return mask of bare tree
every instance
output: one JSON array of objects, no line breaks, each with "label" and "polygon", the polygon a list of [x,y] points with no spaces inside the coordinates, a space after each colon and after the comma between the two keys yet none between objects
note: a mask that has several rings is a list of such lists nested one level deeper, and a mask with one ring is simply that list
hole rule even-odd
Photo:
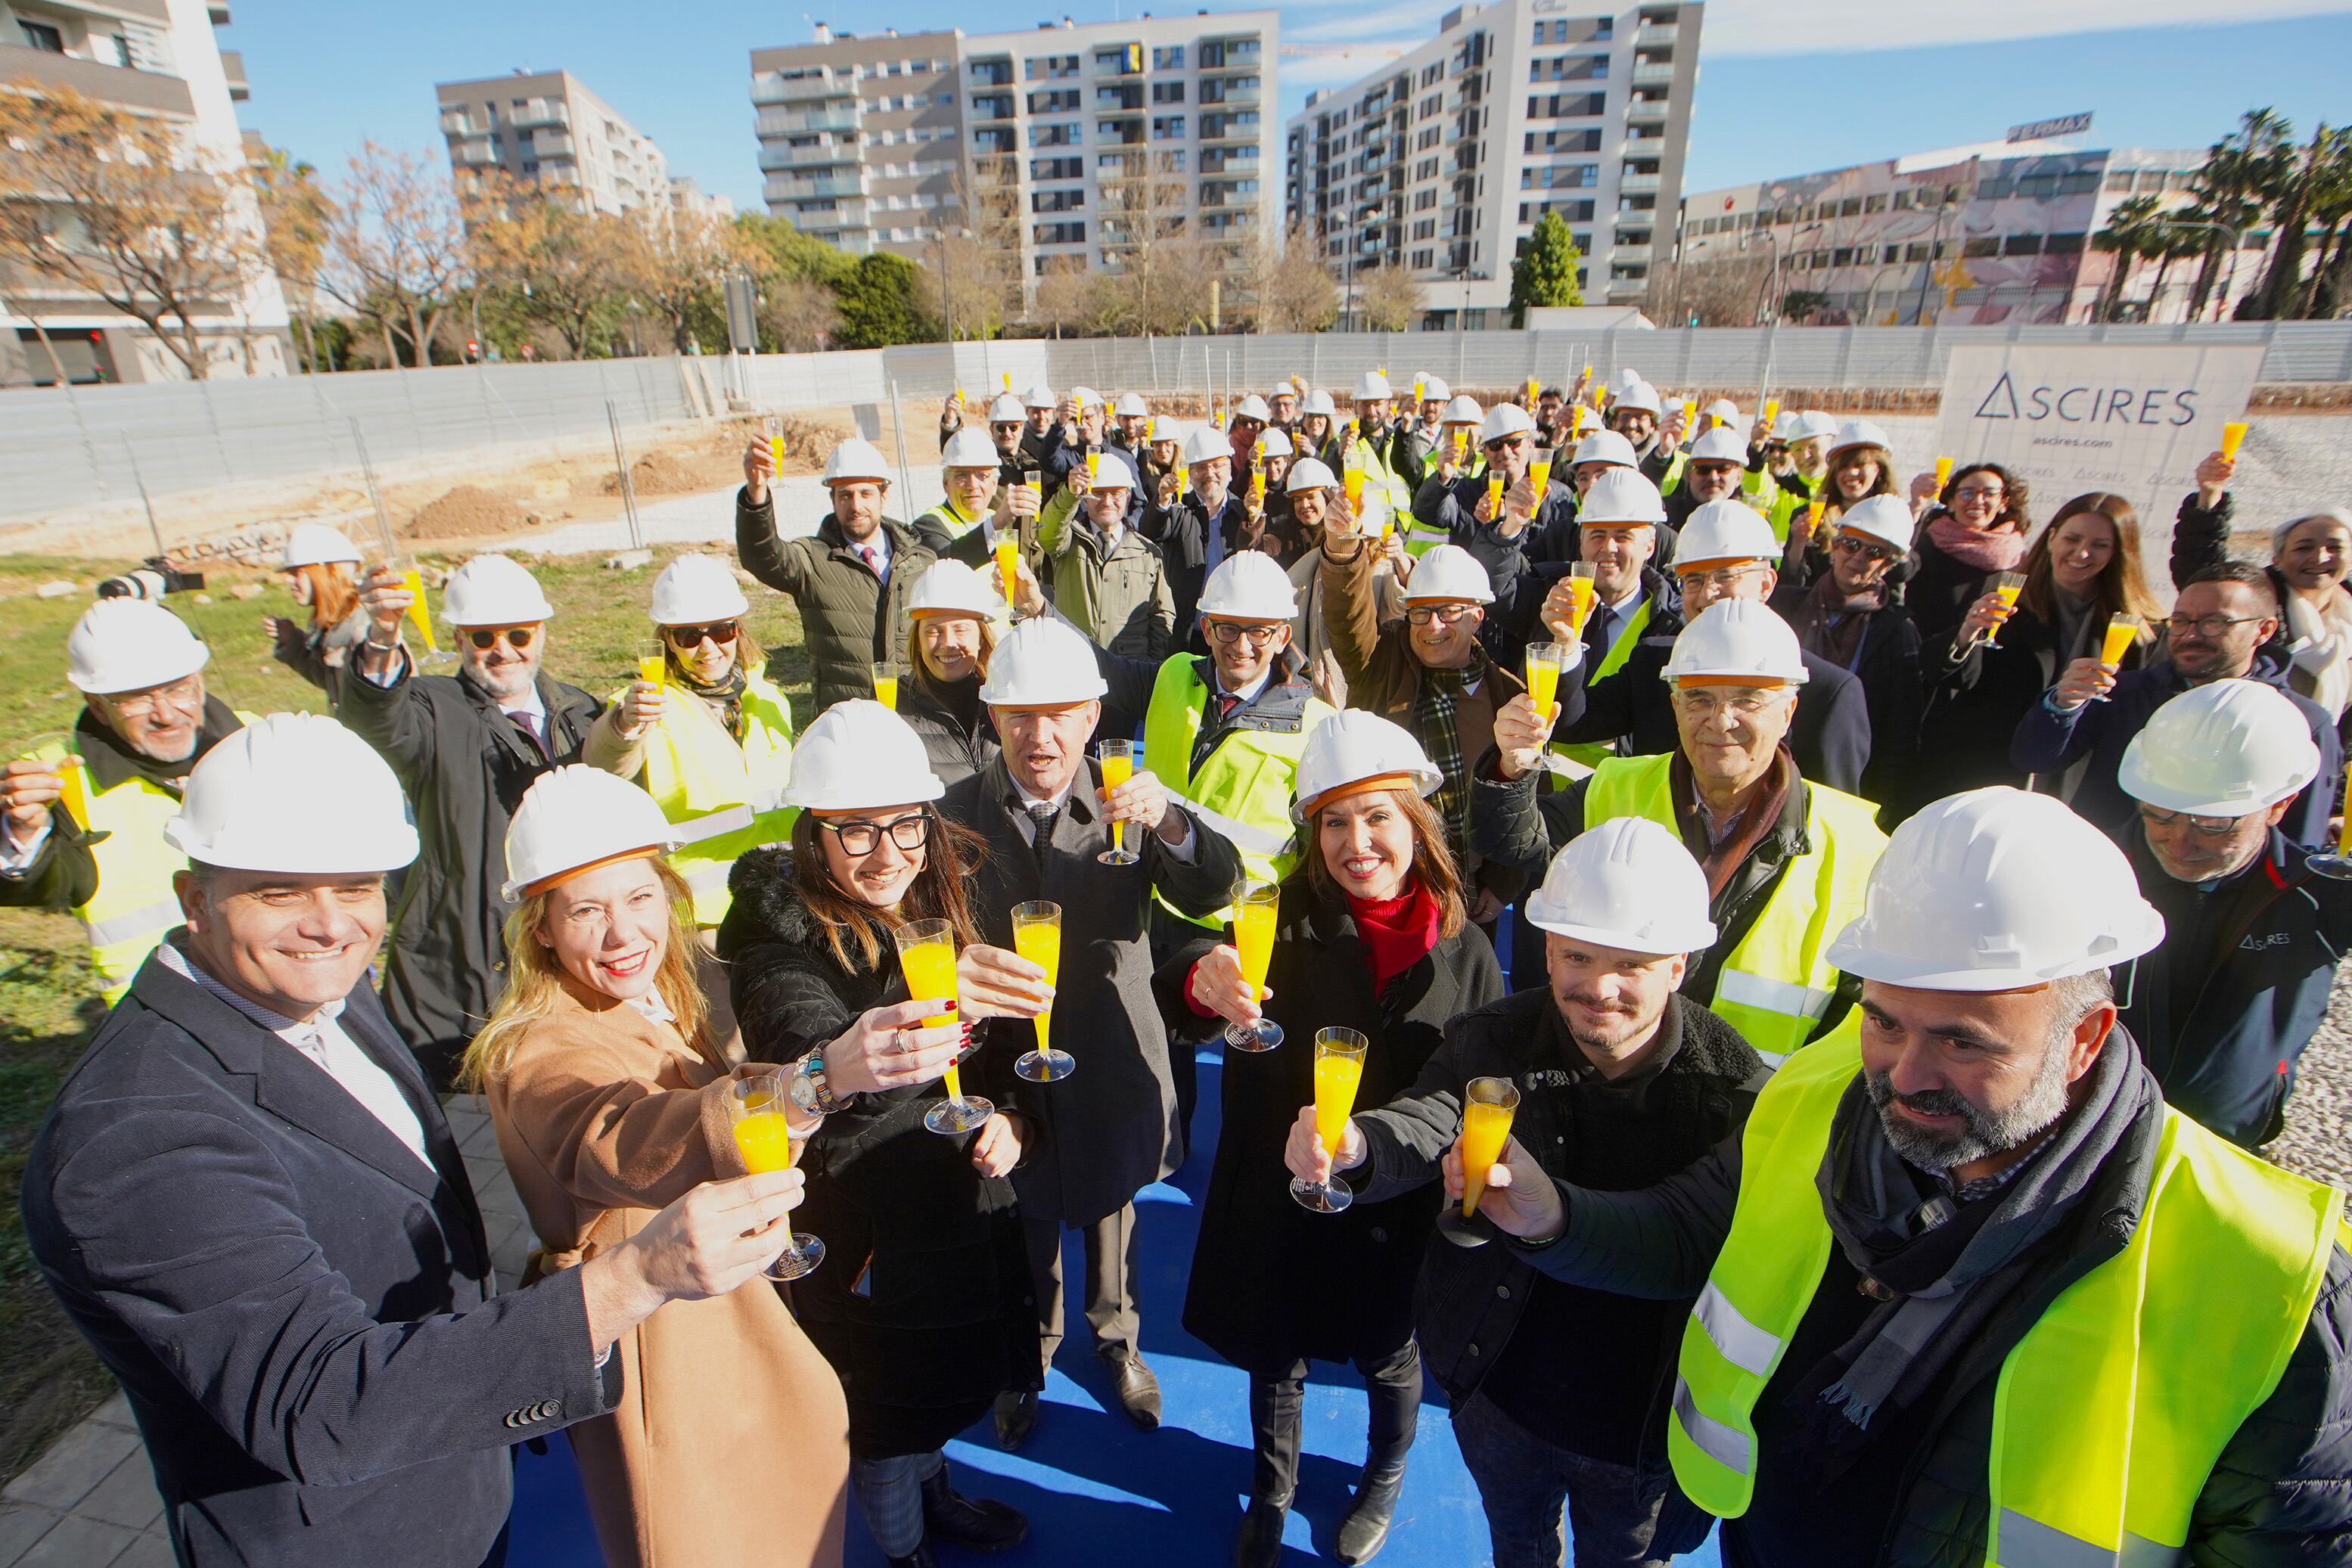
[{"label": "bare tree", "polygon": [[527,319],[551,329],[572,358],[587,358],[591,349],[604,343],[622,314],[634,281],[632,261],[637,231],[627,219],[577,209],[568,201],[515,184],[484,194],[473,207],[472,247],[476,270],[487,283],[510,295],[509,302]]},{"label": "bare tree", "polygon": [[1392,264],[1374,269],[1359,270],[1356,280],[1358,309],[1369,329],[1381,331],[1408,330],[1424,303],[1422,285],[1402,267]]},{"label": "bare tree", "polygon": [[334,204],[317,182],[313,165],[294,161],[285,150],[270,148],[249,169],[264,224],[269,261],[288,296],[294,319],[302,332],[304,361],[314,374],[321,368],[310,317],[334,215]]},{"label": "bare tree", "polygon": [[993,338],[1020,308],[1021,213],[1019,193],[1010,159],[982,158],[974,176],[960,170],[955,173],[955,210],[961,220],[948,218],[932,233],[918,283],[918,304],[956,339]]},{"label": "bare tree", "polygon": [[1761,248],[1653,271],[1642,307],[1645,314],[1661,325],[1680,326],[1692,322],[1703,327],[1747,327],[1752,325],[1764,303],[1771,268],[1771,256]]},{"label": "bare tree", "polygon": [[1338,311],[1338,288],[1321,257],[1319,242],[1303,221],[1281,235],[1261,230],[1249,243],[1244,253],[1250,317],[1257,331],[1283,333],[1320,331],[1330,325]]},{"label": "bare tree", "polygon": [[1229,259],[1223,246],[1204,241],[1192,225],[1190,187],[1165,153],[1153,162],[1137,152],[1129,154],[1124,171],[1099,182],[1096,225],[1105,267],[1096,280],[1088,329],[1097,332],[1180,334],[1195,326],[1207,327],[1212,309],[1212,283],[1231,282]]},{"label": "bare tree", "polygon": [[778,351],[789,352],[819,350],[827,347],[840,322],[836,298],[833,290],[812,279],[785,276],[771,276],[761,285],[761,320],[773,339]]},{"label": "bare tree", "polygon": [[429,347],[442,318],[469,277],[466,227],[455,189],[424,159],[367,142],[349,160],[348,175],[331,193],[333,215],[327,233],[326,263],[317,280],[323,292],[378,327],[388,363],[398,365],[394,333],[407,337],[414,364],[429,364]]},{"label": "bare tree", "polygon": [[224,319],[267,268],[258,214],[240,167],[220,167],[168,123],[122,112],[68,89],[21,82],[0,93],[0,259],[51,284],[94,297],[147,327],[194,379],[207,379],[212,361],[199,336],[198,319]]},{"label": "bare tree", "polygon": [[1048,259],[1039,275],[1028,319],[1033,325],[1057,337],[1089,331],[1095,314],[1095,276],[1088,272],[1082,258],[1058,256]]},{"label": "bare tree", "polygon": [[646,208],[630,215],[618,239],[626,287],[650,313],[667,324],[674,351],[684,355],[692,345],[694,319],[716,310],[724,277],[751,264],[750,246],[730,224],[709,214]]}]

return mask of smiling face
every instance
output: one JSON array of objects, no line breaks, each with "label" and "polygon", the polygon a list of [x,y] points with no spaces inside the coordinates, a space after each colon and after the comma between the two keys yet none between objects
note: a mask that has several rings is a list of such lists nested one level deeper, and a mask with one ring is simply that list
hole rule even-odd
[{"label": "smiling face", "polygon": [[[2267,592],[2259,592],[2250,584],[2233,581],[2194,582],[2179,591],[2169,622],[2169,657],[2177,671],[2193,684],[2242,676],[2250,670],[2256,650],[2276,632],[2275,610]],[[2205,630],[2208,622],[2215,623],[2215,631]]]},{"label": "smiling face", "polygon": [[1231,457],[1222,455],[1189,465],[1190,485],[1211,512],[1221,506],[1228,492],[1232,469]]},{"label": "smiling face", "polygon": [[1981,468],[1960,475],[1951,491],[1950,512],[1965,527],[1981,531],[1991,528],[1999,519],[2007,497],[2006,486],[1999,473]]},{"label": "smiling face", "polygon": [[1658,416],[1648,410],[1621,407],[1612,411],[1607,424],[1637,447],[1655,434],[1658,426]]},{"label": "smiling face", "polygon": [[2277,553],[2275,564],[2293,588],[2303,592],[2315,592],[2342,583],[2352,562],[2352,528],[2334,517],[2319,516],[2304,519],[2294,526]]},{"label": "smiling face", "polygon": [[1107,531],[1124,523],[1130,493],[1127,486],[1102,486],[1090,490],[1085,499],[1087,516],[1098,530]]},{"label": "smiling face", "polygon": [[664,627],[663,633],[677,664],[704,685],[715,685],[728,677],[738,658],[740,631],[736,622],[716,622],[685,627]]},{"label": "smiling face", "polygon": [[[457,639],[463,666],[479,690],[500,701],[520,696],[534,685],[545,648],[545,628],[543,622],[511,626],[460,628]],[[523,646],[515,646],[520,634]]]},{"label": "smiling face", "polygon": [[1866,981],[1862,1000],[1861,1052],[1866,1089],[1890,1143],[1904,1158],[1925,1170],[1950,1172],[2025,1148],[2066,1111],[2070,1087],[2087,1071],[2115,1017],[2112,1001],[2095,1005],[2079,1020],[2065,1016],[2075,988],[2062,985],[1987,993],[1934,991]]},{"label": "smiling face", "polygon": [[1785,686],[1689,685],[1679,682],[1674,684],[1671,698],[1683,752],[1701,785],[1736,793],[1763,778],[1791,721],[1795,702],[1794,689]]},{"label": "smiling face", "polygon": [[185,761],[193,756],[200,737],[206,688],[201,672],[165,684],[125,692],[86,695],[86,707],[131,749],[153,760],[167,763]]},{"label": "smiling face", "polygon": [[1130,446],[1138,445],[1148,434],[1151,416],[1141,414],[1122,414],[1117,416],[1116,422],[1119,434]]},{"label": "smiling face", "polygon": [[1876,485],[1883,470],[1880,448],[1865,446],[1850,448],[1839,454],[1833,470],[1833,478],[1839,498],[1849,505],[1870,495]]},{"label": "smiling face", "polygon": [[869,538],[879,526],[887,484],[869,480],[845,480],[831,486],[835,517],[845,536],[854,543]]},{"label": "smiling face", "polygon": [[2075,598],[2086,599],[2095,595],[2100,577],[2116,552],[2116,537],[2114,523],[2102,513],[2085,511],[2068,517],[2052,538],[2050,555],[2053,581]]},{"label": "smiling face", "polygon": [[1600,601],[1612,604],[1639,586],[1641,570],[1653,557],[1655,529],[1648,525],[1622,525],[1592,523],[1579,529],[1579,559],[1592,564],[1595,591]]},{"label": "smiling face", "polygon": [[998,486],[998,474],[995,468],[959,467],[947,470],[945,487],[948,497],[966,517],[976,517],[992,505]]},{"label": "smiling face", "polygon": [[2146,842],[2166,873],[2178,881],[2195,883],[2231,874],[2251,862],[2265,847],[2270,828],[2283,819],[2293,801],[2292,797],[2267,809],[2237,817],[2202,817],[2166,810],[2143,802],[2137,807]]},{"label": "smiling face", "polygon": [[288,1019],[306,1019],[320,1007],[344,998],[360,982],[383,937],[388,911],[381,874],[295,874],[211,868],[176,873],[173,884],[186,922],[188,948],[201,968],[247,998]]},{"label": "smiling face", "polygon": [[1350,896],[1365,900],[1391,900],[1403,894],[1412,873],[1415,845],[1413,823],[1395,789],[1369,789],[1319,805],[1314,813],[1318,850],[1333,883]]},{"label": "smiling face", "polygon": [[1609,946],[1549,931],[1544,936],[1547,975],[1553,999],[1570,1035],[1597,1066],[1624,1061],[1649,1044],[1669,997],[1678,988],[1687,966],[1685,955],[1653,955]]},{"label": "smiling face", "polygon": [[1732,498],[1738,490],[1743,471],[1742,465],[1727,460],[1709,459],[1691,462],[1685,465],[1684,484],[1698,504]]},{"label": "smiling face", "polygon": [[991,422],[989,430],[992,440],[1001,455],[1009,457],[1016,453],[1024,426],[1018,421]]},{"label": "smiling face", "polygon": [[[909,833],[899,822],[925,818],[925,809],[917,803],[881,808],[813,811],[822,826],[816,835],[833,884],[852,897],[876,909],[895,909],[927,863],[928,843],[910,850],[900,848],[892,832]],[[843,839],[845,828],[856,843],[873,841],[870,852],[854,854]],[[868,832],[851,828],[851,824],[865,824],[880,831]]]},{"label": "smiling face", "polygon": [[1831,542],[1831,569],[1840,591],[1850,597],[1862,594],[1882,582],[1897,559],[1890,544],[1853,529],[1842,530]]},{"label": "smiling face", "polygon": [[1472,602],[1415,601],[1408,604],[1408,645],[1414,657],[1427,668],[1462,669],[1471,663],[1475,651],[1477,634],[1484,619],[1484,607]]},{"label": "smiling face", "polygon": [[1516,486],[1526,476],[1532,454],[1531,437],[1522,431],[1484,444],[1489,475],[1500,474],[1508,486]]},{"label": "smiling face", "polygon": [[983,674],[982,665],[983,641],[982,624],[977,616],[928,612],[914,617],[915,645],[919,660],[930,678],[942,684],[954,684]]},{"label": "smiling face", "polygon": [[1759,561],[1693,562],[1690,568],[1676,573],[1686,622],[1708,607],[1731,599],[1768,600],[1777,583],[1777,572],[1769,564]]},{"label": "smiling face", "polygon": [[1289,642],[1290,623],[1202,615],[1202,634],[1210,648],[1222,685],[1227,692],[1238,692],[1268,672]]},{"label": "smiling face", "polygon": [[1092,700],[1078,704],[1045,706],[992,707],[989,710],[1003,746],[1003,758],[1013,779],[1035,800],[1053,800],[1079,778],[1085,768],[1085,747],[1100,716],[1100,702]]},{"label": "smiling face", "polygon": [[624,1000],[644,996],[653,990],[672,931],[669,895],[650,856],[639,856],[583,871],[547,892],[538,937],[567,976],[585,990]]}]

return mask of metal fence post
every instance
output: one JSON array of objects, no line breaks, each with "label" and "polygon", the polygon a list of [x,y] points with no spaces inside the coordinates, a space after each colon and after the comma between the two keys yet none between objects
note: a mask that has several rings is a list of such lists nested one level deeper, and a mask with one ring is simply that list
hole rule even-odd
[{"label": "metal fence post", "polygon": [[893,430],[897,447],[902,496],[908,497],[906,504],[911,506],[913,494],[908,460],[904,421],[901,413],[898,384],[894,377],[887,383],[892,413]]},{"label": "metal fence post", "polygon": [[608,396],[604,401],[619,480],[620,491],[624,500],[632,549],[643,549],[644,545],[627,453],[622,435],[619,417],[614,401]]}]

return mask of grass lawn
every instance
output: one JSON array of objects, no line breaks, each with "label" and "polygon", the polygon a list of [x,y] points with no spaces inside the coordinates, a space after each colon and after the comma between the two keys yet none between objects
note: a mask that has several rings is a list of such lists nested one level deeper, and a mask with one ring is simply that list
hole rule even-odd
[{"label": "grass lawn", "polygon": [[[103,1016],[79,925],[65,915],[0,909],[0,1485],[20,1472],[58,1436],[108,1396],[112,1383],[56,1307],[26,1249],[16,1201],[25,1155],[60,1081]],[[128,564],[0,557],[0,758],[19,755],[37,740],[69,730],[82,705],[65,677],[64,642],[89,598],[34,599],[31,585],[62,576],[86,584]],[[533,565],[558,616],[551,625],[545,669],[603,696],[624,684],[654,643],[645,612],[656,574],[678,550],[657,551],[653,565],[621,573],[604,569],[601,556]],[[258,599],[234,600],[226,589],[258,574],[215,575],[208,605],[179,594],[169,602],[215,651],[206,672],[209,689],[236,707],[259,712],[326,709],[323,696],[270,657],[260,617],[302,613],[275,578]],[[752,586],[751,631],[771,653],[771,669],[805,722],[810,673],[796,613],[788,599]]]}]

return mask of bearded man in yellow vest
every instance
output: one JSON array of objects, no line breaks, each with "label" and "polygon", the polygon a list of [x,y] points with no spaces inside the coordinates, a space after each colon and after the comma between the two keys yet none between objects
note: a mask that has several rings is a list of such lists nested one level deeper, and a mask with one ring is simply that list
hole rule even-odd
[{"label": "bearded man in yellow vest", "polygon": [[1900,826],[1871,880],[1865,911],[1832,945],[1832,960],[1864,979],[1860,1012],[1834,1036],[1800,1052],[1760,1092],[1738,1140],[1653,1187],[1605,1193],[1555,1181],[1513,1143],[1478,1205],[1543,1274],[1591,1289],[1696,1300],[1684,1328],[1667,1447],[1681,1490],[1723,1520],[1723,1560],[1740,1568],[2126,1567],[2234,1568],[2340,1562],[2352,1529],[2352,1445],[2343,1414],[2352,1402],[2352,1275],[2339,1193],[2260,1162],[2168,1107],[2116,1016],[2110,970],[2154,948],[2165,934],[2119,850],[2053,799],[1996,787],[1943,799]]},{"label": "bearded man in yellow vest", "polygon": [[[1538,875],[1562,844],[1612,816],[1643,815],[1677,832],[1706,873],[1718,941],[1693,961],[1685,991],[1730,1022],[1773,1065],[1837,1025],[1859,989],[1825,957],[1829,939],[1860,911],[1865,881],[1886,842],[1869,803],[1807,779],[1784,744],[1806,668],[1793,632],[1762,603],[1733,599],[1708,608],[1677,636],[1664,670],[1680,742],[1675,753],[1607,759],[1565,791],[1538,795],[1535,772],[1548,729],[1523,694],[1496,715],[1496,750],[1475,774],[1471,811],[1472,844],[1486,858]],[[1540,946],[1523,963],[1515,945],[1513,975],[1540,973]]]},{"label": "bearded man in yellow vest", "polygon": [[107,1001],[117,1000],[165,933],[182,922],[172,880],[186,861],[163,839],[163,825],[179,811],[185,777],[212,747],[252,720],[208,694],[203,674],[210,652],[175,615],[140,599],[104,599],[85,612],[68,638],[68,678],[85,696],[73,733],[0,768],[0,905],[69,909],[83,922]]}]

